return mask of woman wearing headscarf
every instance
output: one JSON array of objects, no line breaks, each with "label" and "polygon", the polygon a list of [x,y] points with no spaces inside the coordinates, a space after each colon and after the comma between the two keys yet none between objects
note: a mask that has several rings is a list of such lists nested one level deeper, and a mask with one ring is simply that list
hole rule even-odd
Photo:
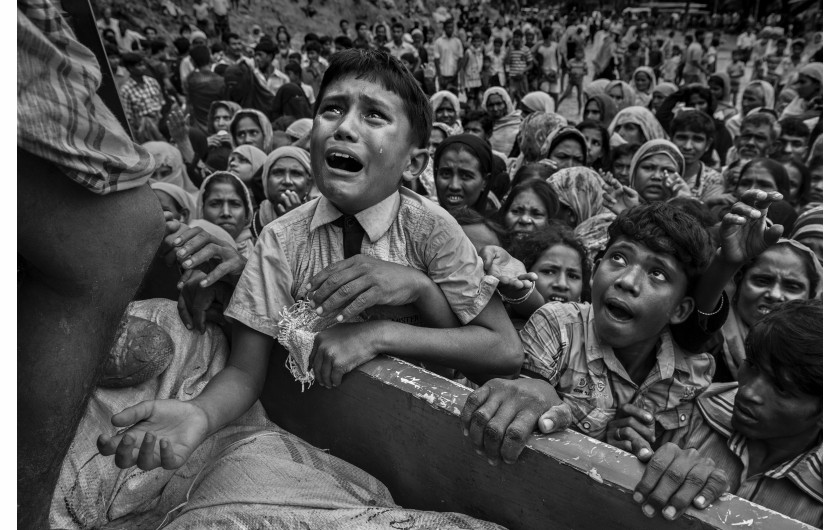
[{"label": "woman wearing headscarf", "polygon": [[730,99],[731,84],[729,75],[724,72],[719,72],[712,74],[709,78],[708,85],[716,104],[713,119],[724,122],[731,117],[737,114],[737,109],[729,103]]},{"label": "woman wearing headscarf", "polygon": [[457,96],[451,92],[446,90],[441,90],[431,96],[430,101],[434,121],[443,123],[452,128],[453,134],[459,134],[463,131],[460,120],[461,110],[460,103]]},{"label": "woman wearing headscarf", "polygon": [[232,135],[233,145],[237,146],[245,144],[252,145],[260,149],[265,153],[271,152],[271,146],[273,135],[273,130],[270,122],[265,114],[258,110],[251,108],[244,108],[236,112],[231,121],[230,126],[230,134]]},{"label": "woman wearing headscarf", "polygon": [[[428,164],[419,178],[408,182],[404,182],[404,185],[416,192],[427,197],[434,202],[438,202],[435,184],[433,164]],[[453,129],[445,123],[435,121],[432,125],[429,146],[429,157],[434,160],[437,147],[447,138],[454,134]]]},{"label": "woman wearing headscarf", "polygon": [[229,159],[227,170],[237,176],[250,188],[254,176],[259,174],[267,157],[263,151],[251,145],[242,144],[238,146],[233,150]]},{"label": "woman wearing headscarf", "polygon": [[740,134],[740,129],[743,118],[755,109],[762,108],[774,109],[775,105],[775,91],[770,83],[760,80],[755,80],[748,83],[745,87],[741,97],[741,108],[739,113],[731,117],[725,122],[725,126],[731,137],[734,138]]},{"label": "woman wearing headscarf", "polygon": [[594,74],[594,78],[599,79],[601,78],[610,80],[615,79],[615,63],[616,43],[617,35],[611,32],[604,34],[603,41],[593,61]]},{"label": "woman wearing headscarf", "polygon": [[560,218],[564,218],[571,227],[575,227],[584,221],[598,214],[606,213],[603,198],[603,181],[597,172],[587,167],[572,167],[560,170],[548,178],[547,182],[556,192],[561,205],[565,207],[565,212],[561,210]]},{"label": "woman wearing headscarf", "polygon": [[160,201],[164,211],[173,213],[179,222],[186,223],[195,218],[196,212],[196,208],[197,192],[191,194],[179,186],[171,183],[158,181],[159,182],[152,182],[150,186]]},{"label": "woman wearing headscarf", "polygon": [[223,170],[226,166],[229,157],[233,147],[233,140],[230,131],[230,122],[237,111],[241,110],[241,106],[235,102],[223,100],[211,102],[208,117],[208,134],[207,141],[208,151],[205,163],[214,170]]},{"label": "woman wearing headscarf", "polygon": [[655,114],[656,114],[660,106],[665,99],[672,94],[676,93],[678,91],[678,87],[674,84],[669,82],[661,82],[652,89],[651,98],[648,108]]},{"label": "woman wearing headscarf", "polygon": [[[636,153],[631,161],[630,176],[630,187],[636,191],[642,201],[651,202],[668,200],[677,194],[671,184],[682,182],[681,176],[685,169],[684,159],[677,146],[665,139],[656,139],[643,144]],[[685,194],[691,196],[685,185]]]},{"label": "woman wearing headscarf", "polygon": [[657,79],[653,69],[647,66],[640,66],[634,71],[632,79],[633,85],[636,95],[636,104],[645,107],[649,107],[652,96],[652,92],[656,84]]},{"label": "woman wearing headscarf", "polygon": [[501,205],[490,189],[493,160],[490,144],[486,140],[470,134],[461,134],[448,137],[437,148],[433,162],[436,190],[440,205],[448,211],[463,207],[469,207],[487,216],[491,215],[497,211]]},{"label": "woman wearing headscarf", "polygon": [[527,116],[532,113],[541,112],[551,114],[555,114],[555,100],[548,94],[541,91],[534,92],[531,92],[525,95],[520,102],[520,107],[524,116]]},{"label": "woman wearing headscarf", "polygon": [[[797,116],[804,120],[810,120],[818,117],[822,114],[823,94],[823,63],[819,62],[807,64],[799,69],[797,80],[793,83],[793,87],[797,92],[797,97],[783,111],[780,119],[792,116]],[[813,129],[813,124],[809,127]]]},{"label": "woman wearing headscarf", "polygon": [[615,80],[608,84],[605,91],[607,95],[613,99],[619,111],[625,108],[632,106],[637,105],[637,100],[636,93],[632,86],[628,83],[620,80]]},{"label": "woman wearing headscarf", "polygon": [[263,113],[267,113],[271,111],[274,95],[257,80],[251,68],[246,63],[238,63],[227,67],[223,75],[227,89],[227,99],[237,103],[243,108],[255,109]]},{"label": "woman wearing headscarf", "polygon": [[313,114],[313,109],[301,86],[295,83],[290,82],[281,86],[273,97],[270,109],[269,116],[272,122],[283,116],[289,116],[295,120],[303,118],[311,118]]},{"label": "woman wearing headscarf", "polygon": [[610,142],[613,147],[625,143],[642,144],[651,140],[668,138],[667,134],[651,111],[641,106],[633,106],[621,110],[615,117],[608,127],[608,131],[611,137]]},{"label": "woman wearing headscarf", "polygon": [[493,131],[489,141],[493,149],[507,156],[510,154],[522,122],[522,116],[521,111],[516,109],[507,91],[500,87],[491,87],[485,91],[482,102],[482,108],[487,111],[493,120]]},{"label": "woman wearing headscarf", "polygon": [[525,165],[536,162],[542,158],[541,151],[543,144],[551,131],[567,125],[566,119],[559,115],[540,112],[535,112],[525,117],[522,123],[517,139],[520,153],[510,166],[510,174],[514,175]]},{"label": "woman wearing headscarf", "polygon": [[811,249],[815,254],[822,265],[823,261],[823,206],[817,206],[802,213],[793,224],[791,239],[799,242]]},{"label": "woman wearing headscarf", "polygon": [[612,80],[600,78],[602,79],[597,79],[587,84],[584,89],[584,95],[587,100],[592,97],[599,94],[605,94],[606,87],[610,82]]},{"label": "woman wearing headscarf", "polygon": [[618,109],[613,99],[604,93],[600,93],[591,96],[588,98],[584,107],[583,119],[587,121],[593,121],[601,124],[605,127],[608,127],[617,113]]},{"label": "woman wearing headscarf", "polygon": [[155,162],[155,171],[151,178],[152,181],[171,183],[182,188],[190,193],[196,193],[197,189],[188,177],[181,153],[175,146],[165,142],[147,142],[141,145],[147,149],[154,158]]},{"label": "woman wearing headscarf", "polygon": [[310,200],[314,184],[311,167],[311,160],[309,152],[299,147],[285,146],[272,151],[263,165],[261,174],[262,186],[266,199],[261,202],[251,225],[252,236],[258,237],[264,227],[276,219],[302,204]]},{"label": "woman wearing headscarf", "polygon": [[544,159],[551,159],[558,165],[559,169],[581,166],[586,166],[588,155],[588,146],[585,135],[574,127],[568,126],[561,126],[550,132],[543,144],[540,155]]},{"label": "woman wearing headscarf", "polygon": [[223,228],[235,241],[237,252],[247,260],[254,248],[254,241],[250,229],[251,220],[254,214],[253,206],[248,188],[242,180],[232,173],[224,171],[219,171],[211,175],[203,181],[198,193],[196,204],[196,219],[203,219]]}]

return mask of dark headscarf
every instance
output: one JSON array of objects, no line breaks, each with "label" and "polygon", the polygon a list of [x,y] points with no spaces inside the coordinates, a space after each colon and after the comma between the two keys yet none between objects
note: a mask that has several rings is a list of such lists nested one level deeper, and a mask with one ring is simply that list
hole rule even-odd
[{"label": "dark headscarf", "polygon": [[606,94],[600,93],[602,94],[595,94],[588,99],[584,108],[584,110],[590,101],[595,101],[601,112],[601,118],[600,122],[603,126],[608,127],[617,113],[618,110],[614,100]]},{"label": "dark headscarf", "polygon": [[479,168],[483,177],[486,179],[486,184],[473,208],[480,212],[485,212],[487,205],[487,197],[491,190],[491,182],[493,171],[493,158],[491,146],[487,141],[472,134],[460,134],[447,137],[436,149],[433,164],[434,171],[436,176],[442,156],[447,149],[456,144],[465,147],[469,152],[475,156],[479,163]]},{"label": "dark headscarf", "polygon": [[214,127],[213,122],[216,109],[220,107],[227,109],[232,119],[234,114],[242,108],[239,104],[231,101],[222,100],[218,100],[211,103],[208,114],[208,134],[211,135],[218,132]]},{"label": "dark headscarf", "polygon": [[[264,113],[268,113],[271,108],[273,95],[257,81],[253,72],[247,64],[241,63],[230,66],[226,69],[223,76],[227,87],[227,98],[231,101],[240,104],[242,108],[249,108],[256,109]],[[227,85],[234,82],[236,86],[232,88]]]},{"label": "dark headscarf", "polygon": [[304,118],[312,118],[313,114],[313,110],[303,90],[299,85],[290,82],[281,86],[273,99],[269,116],[272,122],[282,116],[291,116],[296,120]]}]

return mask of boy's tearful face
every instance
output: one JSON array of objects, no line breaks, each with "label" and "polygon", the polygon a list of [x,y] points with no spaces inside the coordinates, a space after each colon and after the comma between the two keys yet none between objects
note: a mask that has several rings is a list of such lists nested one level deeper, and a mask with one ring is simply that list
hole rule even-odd
[{"label": "boy's tearful face", "polygon": [[592,301],[596,331],[603,342],[617,350],[641,346],[648,351],[655,343],[664,327],[670,323],[678,323],[686,319],[693,308],[692,300],[686,297],[688,278],[679,263],[673,255],[662,252],[655,252],[642,244],[622,236],[618,238],[606,251],[595,272],[592,289]]},{"label": "boy's tearful face", "polygon": [[379,202],[398,190],[403,173],[408,170],[412,175],[419,175],[425,166],[427,151],[414,145],[411,140],[411,125],[402,100],[398,95],[385,89],[378,83],[352,77],[344,77],[334,81],[327,87],[315,117],[311,139],[311,147],[313,174],[318,189],[345,214],[355,214]]}]

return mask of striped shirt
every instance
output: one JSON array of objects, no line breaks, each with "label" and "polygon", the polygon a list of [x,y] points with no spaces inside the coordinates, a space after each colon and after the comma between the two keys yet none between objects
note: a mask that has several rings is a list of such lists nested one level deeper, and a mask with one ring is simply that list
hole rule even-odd
[{"label": "striped shirt", "polygon": [[738,389],[737,383],[713,383],[705,393],[698,397],[688,425],[667,434],[659,442],[672,442],[684,449],[696,448],[703,456],[714,460],[717,467],[726,472],[731,492],[738,496],[814,526],[822,527],[823,511],[822,501],[823,451],[822,441],[815,447],[767,471],[747,477],[749,458],[748,441],[743,435],[733,430],[731,423],[734,405],[734,399]]},{"label": "striped shirt", "polygon": [[[133,127],[139,127],[140,122],[142,117],[148,117],[158,120],[161,115],[161,111],[164,102],[162,92],[158,83],[154,78],[143,75],[141,84],[133,78],[129,78],[120,91],[120,95],[124,105],[128,119]],[[188,77],[187,82],[188,89],[190,80]]]},{"label": "striped shirt", "polygon": [[531,51],[526,46],[519,49],[511,48],[505,60],[508,75],[512,77],[518,77],[524,74],[527,69],[529,64],[534,60]]},{"label": "striped shirt", "polygon": [[[437,284],[447,299],[452,310],[462,323],[467,324],[482,311],[495,291],[498,279],[484,274],[483,265],[474,248],[456,221],[440,207],[401,186],[399,191],[355,216],[365,232],[361,247],[361,254],[420,270]],[[331,223],[343,214],[328,200],[322,196],[282,216],[265,227],[240,279],[225,314],[253,329],[270,336],[276,336],[280,311],[306,296],[306,286],[319,271],[344,258],[342,228]],[[374,320],[390,320],[413,324],[421,323],[414,309],[407,307],[375,307],[365,312],[362,318]]]},{"label": "striped shirt", "polygon": [[144,185],[154,170],[154,160],[146,150],[135,144],[96,92],[101,82],[101,71],[93,53],[77,41],[72,31],[49,0],[20,0],[17,4],[17,95],[17,141],[20,148],[54,164],[69,178],[94,193],[103,194]]},{"label": "striped shirt", "polygon": [[634,383],[612,349],[599,340],[595,327],[594,312],[590,303],[547,303],[534,313],[520,333],[525,353],[523,370],[543,377],[554,386],[560,397],[571,406],[576,429],[589,436],[604,441],[606,437],[607,425],[614,417],[618,407],[628,402],[652,413],[656,420],[656,434],[687,425],[694,397],[702,392],[711,382],[715,364],[708,354],[687,355],[673,340],[668,328],[661,333],[656,353],[656,363],[641,385]]}]

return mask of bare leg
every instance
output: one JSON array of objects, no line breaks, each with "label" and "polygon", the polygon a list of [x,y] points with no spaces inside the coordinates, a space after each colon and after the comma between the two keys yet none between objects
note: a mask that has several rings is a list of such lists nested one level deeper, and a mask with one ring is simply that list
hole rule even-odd
[{"label": "bare leg", "polygon": [[18,148],[18,253],[23,269],[18,278],[18,528],[46,528],[51,499],[63,460],[99,374],[100,366],[112,343],[120,318],[141,282],[164,234],[163,213],[154,193],[146,186],[105,196],[97,196],[71,181],[50,164]]}]

